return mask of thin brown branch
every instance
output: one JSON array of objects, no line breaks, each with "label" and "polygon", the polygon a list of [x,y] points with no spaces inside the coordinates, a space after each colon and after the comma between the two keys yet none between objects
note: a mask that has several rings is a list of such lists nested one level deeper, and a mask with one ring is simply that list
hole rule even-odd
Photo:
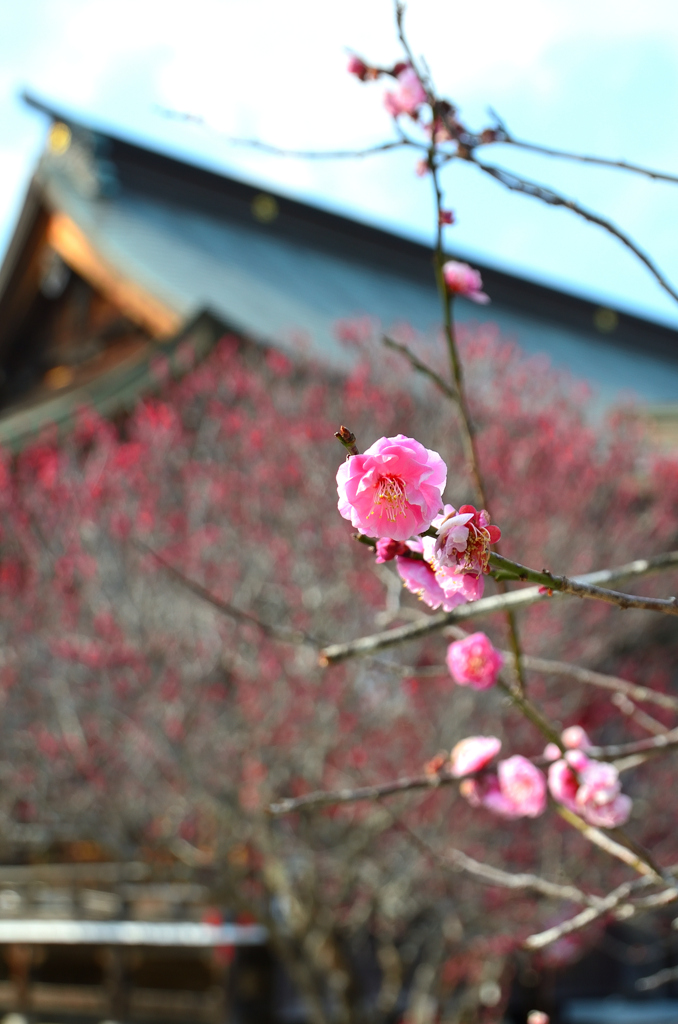
[{"label": "thin brown branch", "polygon": [[674,596],[668,599],[656,598],[648,598],[619,592],[577,579],[553,573],[547,570],[535,570],[507,558],[495,551],[490,554],[490,565],[502,573],[513,574],[516,579],[536,583],[547,589],[584,598],[604,601],[616,605],[622,609],[637,608],[659,612],[663,614],[678,615],[678,605]]},{"label": "thin brown branch", "polygon": [[526,668],[543,674],[559,676],[572,679],[583,684],[591,685],[615,691],[635,701],[652,703],[667,709],[678,710],[678,698],[635,684],[616,676],[605,674],[578,666],[563,662],[531,656],[525,656],[524,663]]},{"label": "thin brown branch", "polygon": [[589,223],[596,225],[617,239],[643,263],[658,283],[674,300],[678,301],[678,292],[648,254],[643,251],[635,242],[612,222],[598,214],[582,206],[578,203],[547,187],[495,166],[483,163],[471,155],[467,160],[509,189],[540,200],[548,205],[565,208]]},{"label": "thin brown branch", "polygon": [[577,153],[536,144],[518,139],[510,135],[502,124],[502,137],[497,140],[499,144],[504,143],[518,148],[548,156],[613,169],[618,169],[638,174],[654,180],[674,183],[678,183],[678,175],[657,171],[631,162]]},{"label": "thin brown branch", "polygon": [[453,402],[457,402],[457,392],[434,370],[426,364],[407,346],[398,342],[386,335],[382,337],[383,344],[387,347],[402,354],[410,363],[414,370],[429,378],[441,392]]},{"label": "thin brown branch", "polygon": [[[353,657],[372,655],[377,651],[419,639],[441,630],[446,626],[471,620],[484,616],[526,607],[543,600],[552,600],[542,587],[536,586],[504,594],[494,595],[459,607],[450,612],[441,612],[425,617],[420,621],[362,637],[352,641],[326,646],[320,653],[321,664],[326,666]],[[606,569],[572,578],[573,582],[585,584],[602,584],[632,577],[642,576],[678,567],[678,550],[648,559],[640,559],[615,568]]]},{"label": "thin brown branch", "polygon": [[380,784],[334,790],[320,790],[305,794],[295,798],[286,798],[269,805],[269,813],[275,816],[285,815],[309,807],[378,800],[396,794],[421,789],[433,789],[443,785],[458,784],[460,780],[445,771],[437,774],[424,774],[406,777]]},{"label": "thin brown branch", "polygon": [[359,159],[407,146],[419,149],[426,150],[426,145],[410,139],[403,134],[397,139],[358,149],[334,150],[297,150],[273,145],[254,138],[241,137],[228,135],[211,128],[208,122],[202,116],[158,106],[156,110],[169,119],[191,123],[208,128],[221,138],[226,144],[256,150],[270,155],[312,160],[329,159]]},{"label": "thin brown branch", "polygon": [[426,854],[438,865],[458,871],[462,871],[487,884],[515,890],[530,890],[548,897],[596,907],[600,898],[596,896],[587,894],[573,885],[555,883],[532,873],[512,873],[477,860],[457,849],[446,849],[443,854],[439,853],[427,842],[419,836],[403,822],[394,820],[394,824],[402,831]]},{"label": "thin brown branch", "polygon": [[142,541],[135,540],[134,544],[143,552],[153,557],[168,574],[185,588],[198,597],[211,605],[220,612],[237,621],[255,626],[265,635],[278,641],[297,645],[306,644],[316,649],[320,647],[320,642],[304,632],[284,627],[275,626],[262,621],[255,616],[234,606],[215,595],[206,588],[188,577]]},{"label": "thin brown branch", "polygon": [[627,901],[630,895],[639,888],[652,884],[657,879],[648,876],[637,880],[624,882],[600,901],[597,907],[590,906],[571,918],[539,933],[535,933],[527,938],[524,943],[524,947],[529,950],[541,949],[551,944],[564,936],[580,930],[604,915],[617,909],[622,905],[628,906]]}]

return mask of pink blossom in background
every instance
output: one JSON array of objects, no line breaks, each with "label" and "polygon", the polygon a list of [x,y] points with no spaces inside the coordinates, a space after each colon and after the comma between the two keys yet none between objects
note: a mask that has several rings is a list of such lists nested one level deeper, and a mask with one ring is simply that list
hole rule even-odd
[{"label": "pink blossom in background", "polygon": [[399,435],[389,438],[381,438],[363,453],[349,458],[341,464],[337,473],[338,507],[340,514],[368,536],[404,540],[427,529],[442,506],[442,492],[446,484],[447,468],[439,454],[426,448],[414,439]]},{"label": "pink blossom in background", "polygon": [[586,821],[594,826],[612,828],[623,825],[629,818],[632,805],[631,799],[620,792],[621,788],[618,771],[612,764],[590,761],[580,773],[580,784],[576,797],[577,808]]},{"label": "pink blossom in background", "polygon": [[464,639],[451,643],[448,647],[446,659],[451,676],[460,685],[467,685],[478,690],[483,690],[495,685],[503,660],[502,655],[497,651],[484,633],[478,632],[468,636]]},{"label": "pink blossom in background", "polygon": [[467,264],[456,261],[448,261],[443,266],[443,274],[446,285],[450,293],[463,296],[477,303],[484,304],[490,302],[489,298],[482,290],[482,281],[480,273],[472,268]]},{"label": "pink blossom in background", "polygon": [[457,743],[450,753],[451,774],[458,778],[478,771],[489,763],[501,748],[501,741],[496,737],[475,736],[466,738]]},{"label": "pink blossom in background", "polygon": [[550,1020],[549,1015],[542,1011],[538,1010],[533,1010],[528,1013],[527,1020],[527,1024],[549,1024]]},{"label": "pink blossom in background", "polygon": [[394,117],[404,114],[416,117],[420,106],[426,101],[426,93],[416,73],[412,67],[406,65],[397,75],[398,86],[395,92],[386,92],[384,98],[384,104],[388,112]]},{"label": "pink blossom in background", "polygon": [[521,755],[516,755],[498,764],[498,777],[501,792],[511,808],[510,816],[521,817],[536,817],[543,813],[546,808],[546,780],[542,772],[530,761]]},{"label": "pink blossom in background", "polygon": [[460,786],[460,793],[475,807],[483,807],[500,816],[511,819],[539,816],[546,808],[546,781],[542,772],[527,759],[520,755],[516,755],[499,763],[496,775],[490,774],[471,779],[464,779]]},{"label": "pink blossom in background", "polygon": [[396,541],[389,538],[380,538],[376,544],[376,563],[384,563],[392,560],[397,556],[403,554],[407,549],[406,545],[401,541]]},{"label": "pink blossom in background", "polygon": [[577,749],[586,750],[592,746],[590,739],[583,728],[577,724],[566,728],[562,733],[561,738],[564,746],[569,749]]}]

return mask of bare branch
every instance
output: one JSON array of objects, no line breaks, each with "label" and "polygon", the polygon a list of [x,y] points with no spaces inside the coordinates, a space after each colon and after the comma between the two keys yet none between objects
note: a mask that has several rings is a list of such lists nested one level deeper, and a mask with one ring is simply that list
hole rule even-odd
[{"label": "bare branch", "polygon": [[334,805],[369,800],[378,800],[387,796],[419,789],[431,789],[450,784],[458,784],[460,780],[445,771],[435,774],[425,774],[407,777],[381,784],[335,790],[319,790],[294,798],[287,798],[269,805],[269,813],[275,816],[284,815],[310,806]]},{"label": "bare branch", "polygon": [[413,369],[427,377],[435,384],[437,388],[451,400],[456,402],[458,398],[457,392],[434,370],[419,359],[417,355],[407,346],[398,342],[384,334],[382,341],[385,346],[404,355],[408,360]]},{"label": "bare branch", "polygon": [[512,191],[516,191],[540,200],[548,205],[566,208],[589,223],[597,225],[617,239],[643,263],[661,287],[674,299],[678,302],[678,292],[671,284],[648,254],[643,251],[631,238],[609,220],[592,211],[587,209],[576,202],[547,187],[516,175],[502,168],[482,163],[471,155],[468,161]]},{"label": "bare branch", "polygon": [[410,139],[402,133],[399,138],[359,149],[349,150],[297,150],[280,147],[256,139],[226,135],[211,128],[206,120],[199,115],[158,106],[157,111],[164,116],[171,119],[191,123],[208,128],[221,137],[226,144],[255,150],[269,155],[303,159],[358,159],[408,146],[426,151],[427,146]]},{"label": "bare branch", "polygon": [[581,683],[616,691],[628,698],[636,701],[652,703],[671,710],[678,710],[678,698],[630,682],[621,678],[602,673],[567,663],[531,656],[524,656],[524,664],[527,669],[544,674],[559,676],[572,679]]},{"label": "bare branch", "polygon": [[520,580],[538,583],[547,589],[584,598],[604,601],[616,605],[622,609],[637,608],[678,616],[678,607],[675,597],[667,599],[641,597],[611,590],[574,578],[554,574],[547,570],[537,571],[513,561],[493,551],[490,555],[490,563],[494,568],[507,573],[512,573]]},{"label": "bare branch", "polygon": [[297,645],[306,644],[315,648],[320,648],[321,643],[302,631],[276,626],[263,622],[253,615],[236,607],[216,596],[200,584],[186,576],[168,562],[158,553],[141,541],[135,539],[134,544],[143,552],[153,557],[163,569],[186,589],[190,591],[202,600],[210,604],[220,612],[237,621],[255,626],[268,637],[283,642]]},{"label": "bare branch", "polygon": [[623,883],[601,900],[597,907],[588,907],[573,917],[542,932],[533,934],[525,940],[524,947],[530,950],[542,949],[566,935],[582,929],[605,914],[618,908],[627,901],[628,897],[639,887],[651,884],[655,881],[654,876]]},{"label": "bare branch", "polygon": [[647,976],[636,981],[636,989],[640,991],[649,991],[660,987],[672,981],[678,979],[678,966],[661,970],[653,975]]},{"label": "bare branch", "polygon": [[614,169],[618,169],[642,175],[653,180],[678,183],[678,176],[664,172],[659,172],[637,164],[626,161],[581,154],[573,152],[540,145],[517,139],[510,135],[502,124],[502,137],[497,140],[498,144],[504,143],[518,148],[548,156]]},{"label": "bare branch", "polygon": [[[505,594],[494,595],[459,607],[450,612],[444,612],[424,617],[419,621],[343,643],[327,646],[320,653],[320,663],[325,666],[353,657],[372,655],[377,651],[422,638],[453,624],[475,619],[483,616],[526,607],[543,600],[550,599],[541,587],[531,587]],[[599,571],[571,578],[576,583],[597,585],[636,576],[641,576],[678,567],[678,550],[648,559],[640,559],[622,566]]]}]

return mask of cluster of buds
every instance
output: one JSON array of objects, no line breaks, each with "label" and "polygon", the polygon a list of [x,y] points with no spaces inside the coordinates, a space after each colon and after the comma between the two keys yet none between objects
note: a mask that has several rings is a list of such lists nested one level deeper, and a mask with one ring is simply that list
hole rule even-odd
[{"label": "cluster of buds", "polygon": [[567,808],[580,815],[587,823],[599,827],[614,828],[625,824],[631,814],[632,800],[622,793],[618,770],[614,765],[593,760],[585,752],[592,747],[589,738],[580,726],[571,726],[563,732],[561,738],[566,750],[564,756],[554,744],[548,744],[543,755],[552,762],[548,772],[549,789],[554,799]]}]

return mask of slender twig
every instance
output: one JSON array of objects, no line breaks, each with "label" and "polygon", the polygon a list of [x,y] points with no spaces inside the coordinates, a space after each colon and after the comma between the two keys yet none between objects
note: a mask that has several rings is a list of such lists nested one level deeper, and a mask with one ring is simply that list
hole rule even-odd
[{"label": "slender twig", "polygon": [[671,710],[678,710],[678,698],[630,682],[620,678],[567,663],[531,656],[524,656],[524,665],[529,670],[544,674],[566,677],[584,684],[588,684],[616,691],[626,697],[636,701],[652,703]]},{"label": "slender twig", "polygon": [[547,897],[596,907],[602,898],[584,892],[571,884],[557,884],[530,872],[512,873],[475,859],[455,848],[446,849],[442,855],[403,822],[394,819],[394,824],[410,838],[416,845],[436,863],[445,868],[464,872],[484,883],[514,890],[531,890]]},{"label": "slender twig", "polygon": [[269,155],[303,159],[359,159],[407,146],[426,151],[427,145],[411,139],[401,132],[400,138],[357,149],[335,150],[297,150],[273,145],[254,138],[232,136],[213,130],[204,117],[192,113],[179,111],[158,106],[156,110],[167,118],[191,123],[208,128],[220,137],[226,144],[260,151]]},{"label": "slender twig", "polygon": [[263,634],[278,641],[297,645],[306,644],[315,648],[320,647],[320,642],[304,632],[284,627],[276,626],[263,622],[255,616],[236,607],[216,596],[205,587],[188,577],[168,562],[158,553],[140,540],[134,540],[135,545],[146,554],[152,556],[165,571],[185,588],[214,607],[220,612],[237,621],[256,626]]},{"label": "slender twig", "polygon": [[409,361],[411,366],[418,372],[427,377],[435,384],[437,388],[451,400],[457,402],[457,392],[434,370],[426,364],[407,346],[398,342],[386,335],[381,338],[383,343],[387,347],[402,354]]},{"label": "slender twig", "polygon": [[498,145],[504,143],[518,148],[548,156],[614,169],[618,169],[642,175],[654,180],[678,183],[678,176],[664,172],[656,171],[632,162],[582,154],[540,145],[518,139],[510,135],[502,124],[502,137],[496,140]]},{"label": "slender twig", "polygon": [[660,987],[672,981],[678,979],[678,966],[663,969],[652,975],[638,979],[635,986],[638,991],[649,991]]},{"label": "slender twig", "polygon": [[468,161],[509,189],[540,200],[548,205],[563,207],[588,222],[596,225],[612,235],[636,256],[646,267],[661,287],[674,299],[678,302],[678,293],[649,255],[642,250],[630,237],[609,220],[548,187],[521,177],[502,168],[486,164],[470,155]]},{"label": "slender twig", "polygon": [[[353,657],[372,655],[377,651],[425,637],[450,625],[505,611],[508,607],[513,610],[551,599],[542,587],[532,587],[504,594],[494,595],[459,607],[449,612],[441,612],[428,616],[423,616],[420,621],[359,638],[355,640],[325,647],[320,653],[321,664],[326,666]],[[606,569],[572,578],[572,582],[586,584],[603,584],[626,578],[645,575],[678,567],[678,550],[648,559],[640,559],[615,568]]]},{"label": "slender twig", "polygon": [[622,904],[626,907],[628,898],[637,888],[652,884],[656,879],[648,876],[641,879],[624,882],[602,899],[598,907],[588,907],[573,917],[539,933],[535,933],[527,938],[524,943],[525,948],[532,950],[542,949],[563,937],[581,929],[607,913],[619,908]]},{"label": "slender twig", "polygon": [[375,801],[387,796],[419,789],[432,789],[443,785],[458,784],[460,780],[447,772],[441,772],[436,774],[424,774],[406,777],[380,784],[334,790],[319,790],[293,798],[286,798],[269,805],[269,812],[275,816],[283,815],[312,806],[333,805],[366,801]]},{"label": "slender twig", "polygon": [[622,609],[637,608],[656,611],[664,614],[678,615],[678,606],[675,597],[665,599],[644,597],[618,592],[576,579],[554,574],[547,570],[533,570],[501,555],[493,551],[490,555],[490,563],[492,567],[523,581],[537,583],[548,590],[566,593],[583,598],[599,600],[616,605]]}]

